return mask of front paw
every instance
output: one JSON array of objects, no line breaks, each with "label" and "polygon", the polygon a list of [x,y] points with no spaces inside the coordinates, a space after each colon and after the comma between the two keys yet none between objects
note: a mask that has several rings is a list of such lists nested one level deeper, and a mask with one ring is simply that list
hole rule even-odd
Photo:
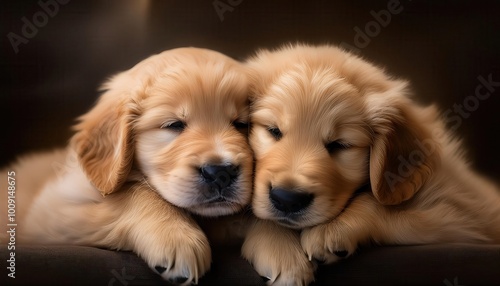
[{"label": "front paw", "polygon": [[242,254],[253,266],[259,275],[267,279],[267,285],[309,285],[314,279],[315,264],[309,261],[301,248],[298,234],[294,231],[278,227],[264,228],[258,227],[252,234],[248,235],[242,248]]},{"label": "front paw", "polygon": [[164,279],[174,284],[181,285],[197,284],[199,277],[203,276],[209,269],[211,261],[211,252],[208,240],[202,231],[196,228],[187,228],[180,230],[173,230],[169,232],[165,232],[161,235],[156,236],[155,239],[150,238],[149,242],[145,242],[141,245],[142,251],[138,249],[138,252],[153,270],[160,275]]},{"label": "front paw", "polygon": [[349,256],[355,251],[358,243],[357,239],[349,229],[347,226],[338,221],[334,221],[329,223],[319,225],[309,228],[303,230],[301,234],[301,243],[304,250],[310,260],[316,260],[327,264],[335,262],[342,258]]},{"label": "front paw", "polygon": [[[288,247],[284,245],[281,247],[271,247],[252,245],[246,244],[243,249],[243,255],[253,266],[260,276],[261,276],[267,280],[267,285],[307,285],[314,280],[314,266],[307,258],[300,247]],[[280,242],[283,244],[288,244],[285,242]]]}]

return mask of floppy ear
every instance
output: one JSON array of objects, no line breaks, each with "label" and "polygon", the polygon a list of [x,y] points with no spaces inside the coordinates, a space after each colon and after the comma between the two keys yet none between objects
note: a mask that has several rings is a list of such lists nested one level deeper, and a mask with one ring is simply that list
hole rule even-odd
[{"label": "floppy ear", "polygon": [[436,111],[432,108],[426,109],[418,107],[404,96],[404,82],[400,87],[383,94],[373,95],[367,102],[367,109],[369,110],[371,125],[375,133],[374,141],[371,147],[370,158],[370,180],[373,193],[379,202],[385,205],[396,205],[411,198],[421,188],[433,171],[440,157],[440,149],[437,142],[432,137],[431,124],[426,124],[424,118],[434,117]]},{"label": "floppy ear", "polygon": [[72,148],[76,153],[80,163],[88,178],[101,193],[104,196],[115,191],[123,184],[129,173],[132,165],[134,153],[133,148],[133,136],[131,128],[131,124],[134,117],[135,103],[130,92],[121,87],[121,90],[114,86],[119,86],[123,79],[123,75],[119,75],[110,81],[107,86],[108,91],[103,94],[94,108],[84,115],[79,118],[80,122],[75,127],[76,133],[72,138],[70,143]]}]

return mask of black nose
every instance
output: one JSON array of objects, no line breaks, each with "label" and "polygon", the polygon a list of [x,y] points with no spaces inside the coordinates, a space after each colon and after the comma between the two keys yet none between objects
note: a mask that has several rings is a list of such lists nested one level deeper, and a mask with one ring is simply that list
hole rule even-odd
[{"label": "black nose", "polygon": [[307,207],[311,203],[313,199],[313,195],[308,193],[296,191],[288,190],[281,188],[272,188],[270,191],[270,200],[274,207],[280,211],[287,213],[292,213],[297,212]]},{"label": "black nose", "polygon": [[206,165],[200,168],[199,171],[204,182],[219,190],[221,190],[228,187],[235,181],[239,174],[239,167],[231,164],[226,165]]}]

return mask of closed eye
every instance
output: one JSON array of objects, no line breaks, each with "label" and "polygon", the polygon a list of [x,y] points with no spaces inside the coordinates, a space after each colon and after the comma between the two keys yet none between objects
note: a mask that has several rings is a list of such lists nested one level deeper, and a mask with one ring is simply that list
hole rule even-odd
[{"label": "closed eye", "polygon": [[176,132],[182,132],[186,127],[186,123],[182,121],[178,120],[178,121],[169,122],[165,123],[160,127],[163,129],[165,129]]},{"label": "closed eye", "polygon": [[327,149],[330,154],[334,153],[337,151],[347,149],[351,147],[351,145],[345,142],[338,140],[336,140],[325,144],[325,148]]},{"label": "closed eye", "polygon": [[268,132],[277,140],[279,140],[281,139],[283,135],[280,129],[279,128],[270,126],[270,127],[267,128]]},{"label": "closed eye", "polygon": [[248,122],[240,121],[236,120],[232,122],[233,126],[237,129],[248,129],[249,127],[249,126]]},{"label": "closed eye", "polygon": [[249,132],[249,123],[245,121],[242,121],[236,120],[232,122],[232,125],[240,132],[244,134],[248,134]]}]

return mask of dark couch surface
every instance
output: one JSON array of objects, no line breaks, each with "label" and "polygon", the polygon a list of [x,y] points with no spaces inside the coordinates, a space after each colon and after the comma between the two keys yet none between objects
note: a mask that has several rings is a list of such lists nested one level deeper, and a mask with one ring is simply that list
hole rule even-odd
[{"label": "dark couch surface", "polygon": [[[382,247],[364,248],[349,258],[334,264],[319,267],[315,285],[443,285],[447,286],[470,285],[500,285],[500,245],[447,244],[441,245]],[[165,285],[166,283],[132,252],[119,252],[89,247],[71,246],[26,246],[17,248],[16,255],[17,270],[15,279],[8,278],[3,268],[0,278],[0,285]],[[240,257],[238,249],[215,249],[211,270],[199,280],[199,285],[265,285],[263,279],[256,273],[248,262]],[[6,247],[1,247],[0,257],[7,257]]]},{"label": "dark couch surface", "polygon": [[[466,99],[475,94],[479,76],[500,82],[500,1],[379,0],[375,1],[287,0],[181,0],[177,1],[71,0],[33,0],[29,1],[0,1],[0,53],[0,112],[4,118],[0,143],[0,166],[7,164],[20,154],[64,146],[71,135],[70,127],[75,123],[74,119],[89,109],[98,97],[97,88],[110,75],[129,68],[149,55],[176,47],[193,46],[215,49],[238,59],[243,59],[259,48],[272,48],[290,41],[339,44],[386,68],[389,73],[409,80],[417,101],[425,103],[435,102],[444,111],[456,116],[455,106],[469,103]],[[343,262],[318,269],[317,284],[344,285],[500,285],[500,245],[448,245],[412,246],[365,248]],[[165,284],[135,254],[87,247],[53,246],[18,246],[16,250],[16,280],[6,277],[6,261],[10,252],[0,243],[1,272],[0,285],[148,285]],[[490,96],[457,121],[450,122],[463,139],[473,166],[500,183],[500,143],[499,128],[500,88],[494,86]],[[238,249],[221,250],[216,248],[211,271],[200,280],[200,285],[264,285],[263,281],[246,261],[240,258]],[[39,15],[37,29],[28,32],[24,27],[26,21],[33,23],[35,15]],[[41,16],[48,2],[60,4],[45,18]],[[15,34],[26,39],[15,48],[8,36]],[[397,7],[397,13],[388,14],[384,12],[391,5]]]}]

